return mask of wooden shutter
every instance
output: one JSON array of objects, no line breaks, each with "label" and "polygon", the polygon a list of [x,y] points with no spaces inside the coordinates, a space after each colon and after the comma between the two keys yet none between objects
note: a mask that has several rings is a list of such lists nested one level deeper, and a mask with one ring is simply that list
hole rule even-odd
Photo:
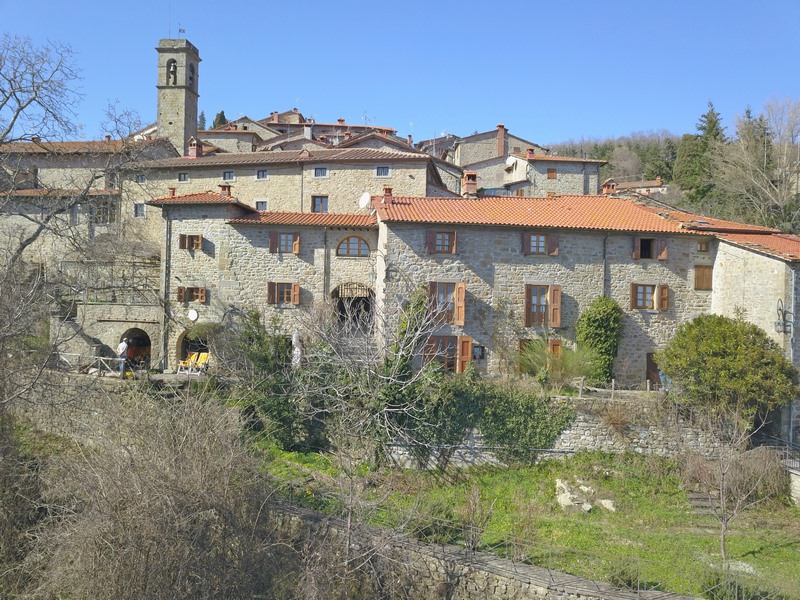
[{"label": "wooden shutter", "polygon": [[435,232],[431,231],[426,231],[426,254],[430,254],[434,253],[435,247]]},{"label": "wooden shutter", "polygon": [[630,308],[633,309],[637,308],[637,284],[631,284],[630,289]]},{"label": "wooden shutter", "polygon": [[197,298],[199,302],[205,304],[207,300],[207,288],[198,288],[198,293]]},{"label": "wooden shutter", "polygon": [[658,300],[657,298],[658,303],[657,307],[659,311],[667,311],[669,308],[669,288],[667,284],[661,284],[657,286]]},{"label": "wooden shutter", "polygon": [[291,290],[291,303],[296,305],[300,303],[300,287],[298,283],[293,283]]},{"label": "wooden shutter", "polygon": [[456,368],[456,372],[463,373],[472,358],[473,341],[471,337],[467,336],[462,336],[458,338],[458,352]]},{"label": "wooden shutter", "polygon": [[300,253],[300,234],[296,232],[293,236],[292,253],[296,255]]},{"label": "wooden shutter", "polygon": [[184,302],[186,298],[185,287],[178,287],[177,290],[177,301],[180,302]]},{"label": "wooden shutter", "polygon": [[179,234],[179,249],[186,249],[188,248],[187,239],[187,235],[183,234]]},{"label": "wooden shutter", "polygon": [[711,266],[695,265],[695,277],[694,288],[697,290],[703,290],[707,291],[712,289],[713,271]]},{"label": "wooden shutter", "polygon": [[274,282],[267,282],[267,300],[268,304],[272,304],[273,305],[277,303],[277,284]]},{"label": "wooden shutter", "polygon": [[271,231],[269,234],[269,249],[270,253],[276,253],[278,250],[278,244],[279,236],[278,232]]},{"label": "wooden shutter", "polygon": [[548,307],[549,315],[549,327],[553,328],[557,328],[561,327],[561,285],[551,285],[549,288],[549,303]]},{"label": "wooden shutter", "polygon": [[529,255],[531,251],[531,232],[522,232],[521,236],[522,252],[523,255]]},{"label": "wooden shutter", "polygon": [[531,291],[532,287],[530,284],[526,284],[525,289],[525,315],[524,319],[525,327],[532,327],[532,305]]},{"label": "wooden shutter", "polygon": [[552,338],[548,340],[548,344],[550,353],[556,357],[560,357],[562,348],[561,341],[560,339]]},{"label": "wooden shutter", "polygon": [[656,240],[657,248],[657,260],[667,260],[668,256],[667,244],[668,240],[664,238],[659,238]]},{"label": "wooden shutter", "polygon": [[465,283],[461,282],[456,284],[454,294],[455,295],[454,302],[455,307],[454,314],[454,324],[458,326],[464,326],[465,322],[465,300],[466,294],[465,287]]},{"label": "wooden shutter", "polygon": [[633,240],[632,259],[641,259],[641,238],[637,237],[634,237]]},{"label": "wooden shutter", "polygon": [[451,240],[450,253],[452,254],[456,254],[457,252],[457,233],[455,230],[451,232]]},{"label": "wooden shutter", "polygon": [[193,242],[192,246],[194,250],[195,249],[202,250],[203,246],[203,236],[201,235],[197,235],[193,236]]},{"label": "wooden shutter", "polygon": [[558,256],[559,234],[547,234],[547,251],[548,255],[553,256]]}]

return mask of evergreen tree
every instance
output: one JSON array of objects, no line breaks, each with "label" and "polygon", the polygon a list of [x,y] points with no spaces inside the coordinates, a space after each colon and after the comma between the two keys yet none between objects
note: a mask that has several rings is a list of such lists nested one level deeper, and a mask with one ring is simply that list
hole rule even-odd
[{"label": "evergreen tree", "polygon": [[224,125],[228,123],[228,120],[225,115],[224,110],[218,112],[214,119],[212,125],[212,129],[215,129]]},{"label": "evergreen tree", "polygon": [[722,142],[726,141],[726,137],[724,133],[724,128],[721,124],[720,115],[718,111],[714,108],[713,102],[708,102],[708,111],[701,116],[696,126],[697,130],[707,147],[714,142]]},{"label": "evergreen tree", "polygon": [[199,115],[198,120],[197,126],[198,130],[205,130],[206,128],[206,117],[204,111],[201,111]]}]

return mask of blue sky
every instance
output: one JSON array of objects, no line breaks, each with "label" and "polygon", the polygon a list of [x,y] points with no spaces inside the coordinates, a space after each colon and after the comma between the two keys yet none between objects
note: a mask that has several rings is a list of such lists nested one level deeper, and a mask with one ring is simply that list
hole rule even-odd
[{"label": "blue sky", "polygon": [[660,3],[649,0],[574,0],[567,2],[500,0],[495,2],[311,0],[296,3],[189,0],[139,0],[135,2],[86,0],[0,0],[0,20],[3,32],[29,36],[38,44],[56,40],[72,46],[83,77],[79,84],[84,97],[77,115],[87,138],[99,137],[103,112],[110,101],[137,112],[145,123],[155,121],[156,46],[160,38],[185,37],[200,49],[200,107],[210,119],[223,108],[229,119],[244,115],[257,118],[295,107],[320,122],[345,120],[395,127],[400,135],[423,139],[446,132],[465,135],[504,123],[512,133],[541,144],[650,131],[691,132],[709,100],[714,102],[729,129],[748,104],[758,110],[767,99],[799,98],[800,4],[797,0],[672,0]]}]

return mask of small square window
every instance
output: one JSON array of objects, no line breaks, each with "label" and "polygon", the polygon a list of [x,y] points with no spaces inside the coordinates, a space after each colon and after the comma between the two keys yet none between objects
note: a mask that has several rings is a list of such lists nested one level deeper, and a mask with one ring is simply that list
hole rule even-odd
[{"label": "small square window", "polygon": [[376,177],[390,177],[391,175],[391,171],[390,167],[386,166],[380,166],[376,167]]},{"label": "small square window", "polygon": [[546,254],[547,248],[547,236],[542,234],[530,234],[530,245],[527,253],[534,255],[542,255]]},{"label": "small square window", "polygon": [[189,176],[188,172],[181,172],[183,173],[178,173],[178,179],[177,177],[178,182],[188,182],[189,180]]},{"label": "small square window", "polygon": [[316,167],[314,170],[314,177],[317,178],[323,178],[328,177],[328,168],[326,167]]},{"label": "small square window", "polygon": [[656,285],[635,285],[634,287],[633,308],[640,309],[655,309],[655,295]]},{"label": "small square window", "polygon": [[256,179],[259,180],[264,180],[268,179],[268,170],[264,169],[262,169],[257,171],[256,175]]},{"label": "small square window", "polygon": [[294,242],[295,236],[291,233],[279,233],[279,251],[286,253],[292,253],[294,248]]},{"label": "small square window", "polygon": [[700,240],[697,247],[698,252],[706,253],[709,252],[710,246],[710,242],[707,240]]},{"label": "small square window", "polygon": [[547,179],[557,179],[557,170],[554,168],[548,168],[547,171]]},{"label": "small square window", "polygon": [[146,176],[142,174],[137,174],[135,177],[135,182],[139,184],[142,184],[146,182]]},{"label": "small square window", "polygon": [[135,203],[133,207],[134,209],[134,218],[145,218],[145,208],[147,206],[143,203]]},{"label": "small square window", "polygon": [[223,173],[222,177],[223,181],[231,181],[235,180],[235,172],[231,170],[229,171],[223,171]]},{"label": "small square window", "polygon": [[256,210],[261,211],[267,211],[268,209],[268,201],[266,200],[256,200],[255,204],[256,206]]},{"label": "small square window", "polygon": [[654,258],[654,251],[655,239],[642,238],[640,244],[640,258],[647,259]]},{"label": "small square window", "polygon": [[328,213],[328,196],[312,196],[312,212],[319,213]]}]

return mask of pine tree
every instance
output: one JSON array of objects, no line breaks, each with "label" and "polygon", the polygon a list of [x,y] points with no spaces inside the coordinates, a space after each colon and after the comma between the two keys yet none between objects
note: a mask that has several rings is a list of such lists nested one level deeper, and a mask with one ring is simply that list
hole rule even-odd
[{"label": "pine tree", "polygon": [[206,117],[204,111],[201,111],[199,115],[198,120],[197,126],[198,130],[205,130],[206,128]]},{"label": "pine tree", "polygon": [[720,114],[715,108],[712,102],[708,102],[708,111],[701,116],[696,126],[697,130],[707,147],[712,143],[717,141],[722,142],[726,141],[726,137],[724,133],[725,128],[721,125]]},{"label": "pine tree", "polygon": [[218,112],[214,119],[212,125],[212,129],[215,129],[224,125],[228,123],[228,120],[225,115],[224,110]]}]

